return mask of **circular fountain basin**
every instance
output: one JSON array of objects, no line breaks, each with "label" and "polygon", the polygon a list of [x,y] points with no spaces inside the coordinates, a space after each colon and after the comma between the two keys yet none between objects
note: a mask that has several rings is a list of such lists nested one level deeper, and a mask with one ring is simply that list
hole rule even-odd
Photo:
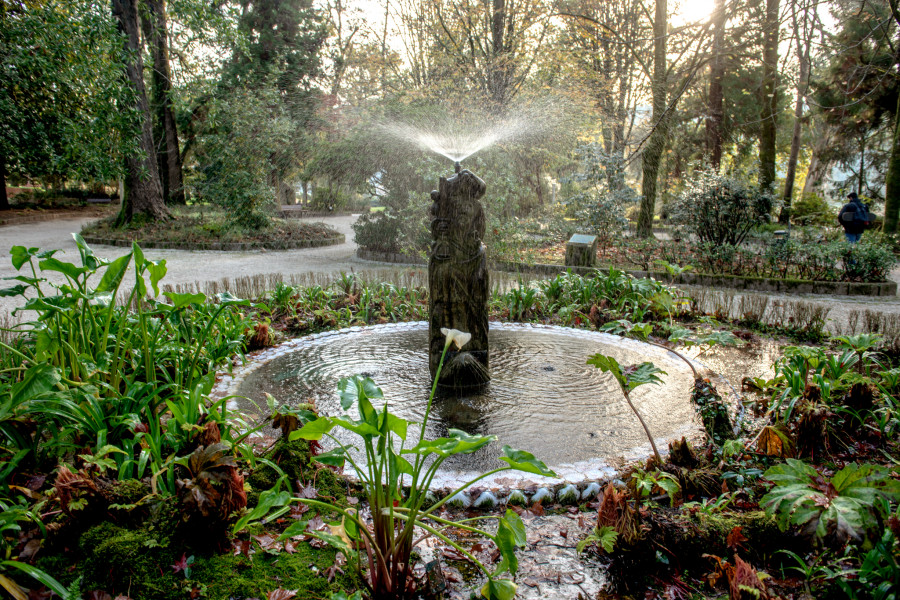
[{"label": "circular fountain basin", "polygon": [[[665,349],[603,333],[541,325],[491,323],[489,336],[491,381],[486,388],[458,397],[435,397],[425,436],[429,439],[444,436],[451,427],[471,434],[495,434],[499,440],[471,455],[454,456],[447,460],[432,487],[450,490],[476,475],[504,465],[497,459],[503,444],[531,452],[557,472],[557,479],[513,472],[503,472],[478,485],[510,488],[608,479],[622,462],[643,458],[651,452],[647,437],[611,375],[585,363],[595,352],[613,356],[622,366],[649,361],[666,372],[663,385],[645,385],[632,392],[632,399],[662,449],[667,441],[699,431],[689,399],[693,378],[689,365]],[[217,395],[236,394],[265,407],[265,392],[273,395],[279,403],[295,404],[314,401],[322,415],[342,414],[336,387],[341,378],[358,374],[370,376],[383,391],[393,413],[409,421],[422,422],[431,386],[427,353],[428,324],[419,322],[353,328],[300,338],[260,353],[217,385]],[[258,411],[252,404],[238,397],[233,408],[252,414]],[[418,427],[411,427],[408,440],[418,439]],[[355,443],[351,433],[341,441]]]}]

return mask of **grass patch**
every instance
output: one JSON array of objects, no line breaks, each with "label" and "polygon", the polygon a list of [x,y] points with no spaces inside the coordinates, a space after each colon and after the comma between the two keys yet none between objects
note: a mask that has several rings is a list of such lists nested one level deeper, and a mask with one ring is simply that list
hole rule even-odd
[{"label": "grass patch", "polygon": [[290,219],[272,218],[267,228],[246,229],[232,224],[226,212],[219,207],[192,205],[171,208],[174,218],[167,222],[136,222],[121,228],[114,227],[115,216],[94,222],[83,228],[82,235],[99,237],[114,240],[161,243],[245,243],[262,246],[274,243],[328,239],[338,235],[333,228],[322,223],[309,223]]}]

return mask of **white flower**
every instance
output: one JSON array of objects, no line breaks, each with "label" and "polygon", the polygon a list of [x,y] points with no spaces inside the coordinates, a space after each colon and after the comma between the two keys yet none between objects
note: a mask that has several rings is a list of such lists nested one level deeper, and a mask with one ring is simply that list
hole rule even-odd
[{"label": "white flower", "polygon": [[455,329],[441,328],[441,333],[446,336],[448,346],[452,343],[456,345],[457,349],[461,349],[470,341],[472,336],[471,333],[463,332]]}]

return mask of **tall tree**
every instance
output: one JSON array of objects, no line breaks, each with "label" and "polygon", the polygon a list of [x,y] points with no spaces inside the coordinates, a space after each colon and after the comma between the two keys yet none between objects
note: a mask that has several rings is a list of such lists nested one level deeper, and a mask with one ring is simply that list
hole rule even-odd
[{"label": "tall tree", "polygon": [[[790,219],[793,191],[801,141],[801,129],[807,92],[809,84],[810,60],[810,47],[812,40],[813,25],[812,21],[815,9],[808,0],[801,0],[792,2],[792,10],[791,19],[799,69],[797,84],[794,119],[790,153],[786,171],[782,207],[779,217],[779,222],[786,225]],[[798,12],[803,16],[798,18]]]},{"label": "tall tree", "polygon": [[762,57],[763,69],[763,76],[761,88],[761,106],[759,144],[759,185],[764,190],[769,189],[776,177],[776,151],[777,117],[778,48],[780,27],[779,8],[779,0],[766,0],[766,9],[763,28],[764,44]]},{"label": "tall tree", "polygon": [[711,167],[718,172],[721,163],[722,153],[724,118],[724,100],[723,79],[725,75],[725,50],[724,45],[726,18],[725,0],[715,0],[713,15],[713,36],[712,59],[710,63],[710,77],[708,97],[708,113],[706,123],[706,147]]},{"label": "tall tree", "polygon": [[185,204],[182,164],[175,115],[169,56],[168,32],[165,0],[144,0],[146,8],[141,14],[146,40],[150,47],[153,64],[151,81],[152,99],[151,105],[154,115],[154,140],[158,149],[156,153],[164,200],[171,204]]},{"label": "tall tree", "polygon": [[112,12],[117,20],[122,37],[124,74],[133,91],[133,106],[136,118],[134,128],[138,142],[138,151],[128,153],[125,158],[125,196],[117,223],[124,225],[140,215],[152,220],[167,220],[172,216],[164,202],[152,133],[152,120],[143,77],[143,63],[140,50],[137,0],[112,0]]},{"label": "tall tree", "polygon": [[667,25],[667,0],[656,0],[653,27],[654,50],[653,75],[651,84],[652,102],[651,124],[653,128],[648,137],[642,154],[642,195],[636,233],[640,237],[652,237],[652,225],[656,202],[660,161],[666,142],[669,120],[669,113],[667,109],[668,66],[666,52],[668,30]]}]

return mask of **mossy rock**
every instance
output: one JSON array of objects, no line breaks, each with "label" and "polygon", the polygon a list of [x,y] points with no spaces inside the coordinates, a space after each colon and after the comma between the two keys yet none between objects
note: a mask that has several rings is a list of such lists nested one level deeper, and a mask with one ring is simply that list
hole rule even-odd
[{"label": "mossy rock", "polygon": [[335,564],[336,551],[329,547],[317,549],[304,542],[297,543],[293,553],[283,552],[272,553],[258,549],[250,555],[228,553],[207,555],[195,555],[189,579],[182,572],[176,573],[171,567],[185,555],[191,556],[191,551],[172,545],[153,532],[145,530],[129,530],[107,523],[91,528],[81,538],[79,555],[87,557],[74,572],[69,572],[70,563],[61,557],[45,558],[41,565],[67,572],[62,582],[69,585],[79,576],[84,576],[80,586],[83,591],[104,590],[112,595],[123,594],[144,600],[180,600],[190,596],[191,590],[200,590],[203,598],[217,599],[265,597],[267,593],[278,588],[303,590],[303,598],[326,599],[335,591],[359,589],[362,585],[351,566],[345,564],[330,583],[324,573]]},{"label": "mossy rock", "polygon": [[165,540],[160,540],[154,533],[143,530],[128,530],[110,523],[105,523],[92,528],[83,534],[79,544],[81,555],[87,557],[79,569],[84,578],[81,586],[83,590],[105,590],[114,596],[118,593],[148,600],[163,600],[184,597],[182,585],[170,567],[176,561],[177,553]]},{"label": "mossy rock", "polygon": [[[290,441],[282,437],[264,457],[278,466],[288,478],[288,483],[292,488],[296,486],[298,481],[306,485],[314,483],[319,497],[340,500],[348,495],[348,484],[328,468],[319,468],[310,463],[311,457],[308,442],[302,440]],[[265,464],[260,464],[247,479],[252,491],[248,495],[248,507],[256,506],[260,492],[273,488],[280,477],[276,470]]]}]

